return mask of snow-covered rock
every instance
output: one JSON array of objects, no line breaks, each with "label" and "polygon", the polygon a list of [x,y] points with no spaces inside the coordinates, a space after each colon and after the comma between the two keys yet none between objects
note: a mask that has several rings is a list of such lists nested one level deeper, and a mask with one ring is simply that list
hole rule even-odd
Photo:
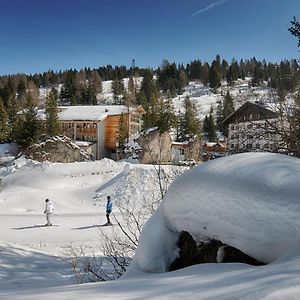
[{"label": "snow-covered rock", "polygon": [[263,262],[270,263],[281,257],[293,244],[298,238],[300,230],[300,207],[299,202],[300,188],[299,184],[300,176],[300,159],[277,154],[267,153],[246,153],[226,157],[205,163],[178,177],[171,185],[159,208],[146,224],[142,232],[138,248],[135,255],[133,267],[150,272],[161,272],[166,270],[170,262],[178,255],[177,240],[181,231],[187,231],[195,237],[202,238],[212,238],[234,247]]},{"label": "snow-covered rock", "polygon": [[79,161],[86,161],[91,159],[90,155],[75,144],[71,140],[71,139],[65,136],[56,136],[47,138],[42,141],[31,146],[26,150],[26,154],[28,158],[41,162],[45,161],[66,163]]}]

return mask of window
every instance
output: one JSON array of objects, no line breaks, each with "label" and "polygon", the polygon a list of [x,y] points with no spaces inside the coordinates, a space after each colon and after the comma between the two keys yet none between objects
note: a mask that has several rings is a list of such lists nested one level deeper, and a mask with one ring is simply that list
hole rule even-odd
[{"label": "window", "polygon": [[180,155],[184,155],[185,153],[184,149],[185,151],[185,149],[182,148],[180,149],[179,150]]}]

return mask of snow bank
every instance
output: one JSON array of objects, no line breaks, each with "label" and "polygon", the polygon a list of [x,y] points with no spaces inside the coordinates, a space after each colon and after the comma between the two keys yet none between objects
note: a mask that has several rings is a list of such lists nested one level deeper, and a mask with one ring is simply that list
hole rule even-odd
[{"label": "snow bank", "polygon": [[[172,183],[159,209],[148,222],[142,232],[139,245],[134,260],[134,266],[145,271],[156,272],[165,270],[169,261],[172,261],[176,252],[176,238],[171,238],[183,230],[188,231],[193,235],[204,238],[213,238],[235,247],[257,259],[268,263],[277,259],[287,251],[299,236],[300,222],[300,207],[299,203],[300,185],[300,160],[298,159],[278,154],[264,153],[248,153],[230,156],[205,163],[193,169],[179,177]],[[149,228],[155,228],[152,232]]]}]

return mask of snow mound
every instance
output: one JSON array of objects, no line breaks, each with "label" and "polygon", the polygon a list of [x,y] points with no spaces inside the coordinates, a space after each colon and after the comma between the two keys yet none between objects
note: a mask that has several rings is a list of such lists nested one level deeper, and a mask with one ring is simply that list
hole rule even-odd
[{"label": "snow mound", "polygon": [[178,177],[171,185],[157,212],[149,220],[142,231],[138,248],[135,255],[132,269],[140,269],[144,271],[157,272],[166,270],[169,264],[176,256],[177,247],[176,243],[179,233],[184,230],[199,238],[214,238],[239,249],[249,255],[261,261],[268,263],[280,258],[297,240],[300,227],[300,207],[299,203],[300,185],[300,160],[298,159],[278,154],[266,153],[246,153],[226,157],[205,163]]}]

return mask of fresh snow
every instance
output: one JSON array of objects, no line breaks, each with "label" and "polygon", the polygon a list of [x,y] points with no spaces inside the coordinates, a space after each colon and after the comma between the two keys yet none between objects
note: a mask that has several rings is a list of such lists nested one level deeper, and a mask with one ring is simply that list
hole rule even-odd
[{"label": "fresh snow", "polygon": [[[150,201],[159,197],[155,169],[149,165],[134,165],[124,162],[116,162],[106,159],[100,161],[66,164],[38,163],[22,158],[0,169],[0,282],[0,299],[109,299],[296,299],[300,298],[300,266],[299,243],[300,209],[298,202],[299,194],[300,164],[298,159],[278,154],[251,153],[231,156],[204,163],[183,174],[174,181],[158,209],[144,226],[133,262],[129,270],[121,279],[109,282],[77,285],[65,252],[69,245],[83,245],[97,248],[103,238],[96,226],[105,222],[105,195],[111,195],[115,203],[114,212],[119,217],[117,206],[125,203],[135,209],[141,201]],[[165,272],[169,263],[178,255],[176,240],[181,230],[188,230],[196,239],[215,238],[238,248],[247,253],[270,264],[258,267],[234,263],[203,264],[172,272]],[[43,213],[46,196],[53,201],[56,213],[53,218],[58,227],[34,227],[45,222]],[[121,234],[114,226],[105,228],[107,234]],[[222,256],[221,249],[218,254],[220,260]]]},{"label": "fresh snow", "polygon": [[178,177],[170,187],[160,207],[144,227],[136,253],[135,260],[138,267],[148,272],[163,272],[176,255],[176,238],[181,231],[187,231],[198,238],[206,239],[211,238],[216,239],[237,248],[261,261],[268,263],[275,261],[289,249],[297,239],[300,228],[300,208],[299,203],[300,187],[298,183],[300,176],[300,159],[277,154],[263,153],[246,153],[244,154],[234,155],[221,159],[217,159],[194,168],[190,171]]},{"label": "fresh snow", "polygon": [[66,107],[58,114],[60,120],[93,120],[98,121],[104,120],[107,116],[112,115],[116,115],[124,113],[127,113],[128,109],[128,107],[121,105],[97,105],[93,106],[72,106]]}]

